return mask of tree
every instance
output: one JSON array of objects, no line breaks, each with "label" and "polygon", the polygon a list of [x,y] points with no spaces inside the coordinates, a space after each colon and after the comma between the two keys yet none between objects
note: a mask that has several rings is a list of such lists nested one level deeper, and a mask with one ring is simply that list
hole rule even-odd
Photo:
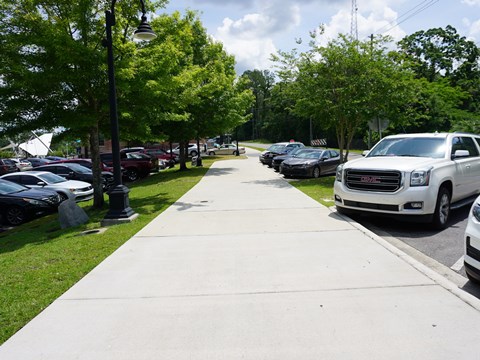
[{"label": "tree", "polygon": [[[0,56],[0,121],[3,133],[16,133],[19,129],[28,130],[62,128],[75,134],[77,138],[87,139],[90,146],[93,163],[95,197],[93,206],[101,207],[104,201],[101,180],[98,139],[99,132],[109,133],[108,110],[108,89],[106,73],[106,52],[102,45],[105,27],[104,14],[108,4],[100,1],[91,1],[69,2],[62,0],[47,3],[39,0],[2,0],[0,4],[0,42],[2,49]],[[127,70],[137,46],[129,40],[129,35],[138,24],[140,5],[135,1],[123,1],[116,4],[116,25],[113,30],[117,74],[131,73]],[[166,0],[157,0],[153,3],[147,3],[147,10],[153,10],[163,5]]]},{"label": "tree", "polygon": [[[353,40],[346,36],[342,35],[330,42],[325,46],[319,46],[312,42],[310,51],[300,54],[296,61],[297,70],[292,72],[282,72],[286,75],[295,74],[295,81],[292,87],[296,100],[293,112],[306,118],[310,118],[326,129],[334,128],[340,150],[342,161],[347,160],[351,142],[354,136],[369,120],[380,116],[388,117],[400,106],[402,97],[400,93],[404,90],[404,79],[407,75],[387,57],[386,50],[384,45],[389,38],[379,38],[369,42],[361,42]],[[287,57],[283,64],[290,64],[292,57]]]},{"label": "tree", "polygon": [[255,98],[254,108],[252,108],[252,129],[251,133],[252,139],[260,138],[263,137],[261,130],[264,126],[266,121],[269,117],[271,112],[270,110],[271,92],[274,85],[275,77],[273,73],[267,70],[263,70],[263,71],[255,69],[256,70],[247,70],[241,75],[248,80],[248,86],[252,91]]},{"label": "tree", "polygon": [[[188,10],[183,18],[178,12],[171,15],[162,15],[151,22],[152,26],[158,33],[158,37],[151,45],[141,50],[143,56],[139,56],[135,66],[139,71],[140,78],[147,84],[148,92],[139,105],[130,104],[129,110],[141,105],[142,112],[135,111],[137,121],[152,134],[162,133],[169,141],[179,141],[182,150],[186,142],[192,139],[218,133],[232,128],[246,120],[246,111],[250,106],[250,92],[242,90],[237,84],[234,68],[234,58],[226,53],[222,45],[209,38],[196,13]],[[180,151],[180,169],[186,169],[186,153]],[[129,91],[141,91],[133,86]]]}]

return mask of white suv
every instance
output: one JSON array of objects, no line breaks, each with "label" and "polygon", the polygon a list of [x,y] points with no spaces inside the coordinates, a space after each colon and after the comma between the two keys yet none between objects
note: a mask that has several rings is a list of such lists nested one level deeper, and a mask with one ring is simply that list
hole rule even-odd
[{"label": "white suv", "polygon": [[429,133],[425,134],[405,134],[386,137],[374,146],[365,157],[347,162],[337,168],[334,190],[335,203],[338,211],[346,213],[352,211],[393,215],[406,215],[412,219],[432,222],[435,227],[440,229],[447,227],[450,209],[471,203],[480,192],[480,136],[462,133]]},{"label": "white suv", "polygon": [[469,214],[468,224],[465,233],[465,252],[464,259],[465,271],[469,280],[480,284],[480,197],[478,197],[474,203]]}]

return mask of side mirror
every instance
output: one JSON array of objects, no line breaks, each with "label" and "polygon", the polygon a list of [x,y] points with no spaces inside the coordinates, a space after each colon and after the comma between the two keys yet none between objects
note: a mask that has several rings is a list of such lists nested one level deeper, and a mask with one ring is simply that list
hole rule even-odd
[{"label": "side mirror", "polygon": [[42,181],[39,181],[39,183],[38,181],[36,185],[41,186],[46,186],[46,183]]},{"label": "side mirror", "polygon": [[366,150],[362,152],[362,156],[364,157],[367,156],[370,151],[371,150]]},{"label": "side mirror", "polygon": [[452,156],[452,160],[459,158],[465,158],[470,156],[470,154],[468,150],[456,150],[454,154]]}]

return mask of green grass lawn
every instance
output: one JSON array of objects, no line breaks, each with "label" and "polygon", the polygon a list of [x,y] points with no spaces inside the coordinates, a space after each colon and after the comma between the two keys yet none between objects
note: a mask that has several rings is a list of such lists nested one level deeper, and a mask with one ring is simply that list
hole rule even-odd
[{"label": "green grass lawn", "polygon": [[[200,181],[214,161],[233,158],[228,156],[216,156],[203,158],[203,167],[196,167],[180,173],[177,168],[164,171],[128,185],[131,191],[129,195],[130,206],[140,215],[134,222],[110,227],[102,234],[80,235],[82,231],[100,228],[100,223],[108,209],[107,205],[102,211],[91,209],[91,202],[81,204],[91,219],[86,225],[64,230],[60,229],[56,214],[49,215],[0,234],[0,344],[4,342],[125,242]],[[323,177],[319,179],[292,180],[291,184],[326,206],[333,205],[333,187],[334,177]]]},{"label": "green grass lawn", "polygon": [[315,200],[328,207],[332,206],[334,205],[333,190],[333,185],[335,180],[335,176],[328,176],[326,177],[321,177],[317,179],[305,179],[290,181],[290,184],[303,192]]}]

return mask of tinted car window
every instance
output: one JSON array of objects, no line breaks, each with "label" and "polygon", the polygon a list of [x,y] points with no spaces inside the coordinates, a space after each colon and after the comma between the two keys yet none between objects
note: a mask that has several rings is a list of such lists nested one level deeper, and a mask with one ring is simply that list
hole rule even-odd
[{"label": "tinted car window", "polygon": [[47,173],[49,172],[42,174],[38,175],[39,178],[44,181],[50,184],[52,184],[64,182],[66,181],[64,178],[58,175],[51,173]]},{"label": "tinted car window", "polygon": [[11,175],[13,176],[8,176],[4,178],[5,180],[12,181],[17,183],[21,183],[20,176],[18,175]]},{"label": "tinted car window", "polygon": [[20,183],[27,186],[30,185],[36,185],[41,181],[37,177],[29,175],[21,175],[20,178]]}]

